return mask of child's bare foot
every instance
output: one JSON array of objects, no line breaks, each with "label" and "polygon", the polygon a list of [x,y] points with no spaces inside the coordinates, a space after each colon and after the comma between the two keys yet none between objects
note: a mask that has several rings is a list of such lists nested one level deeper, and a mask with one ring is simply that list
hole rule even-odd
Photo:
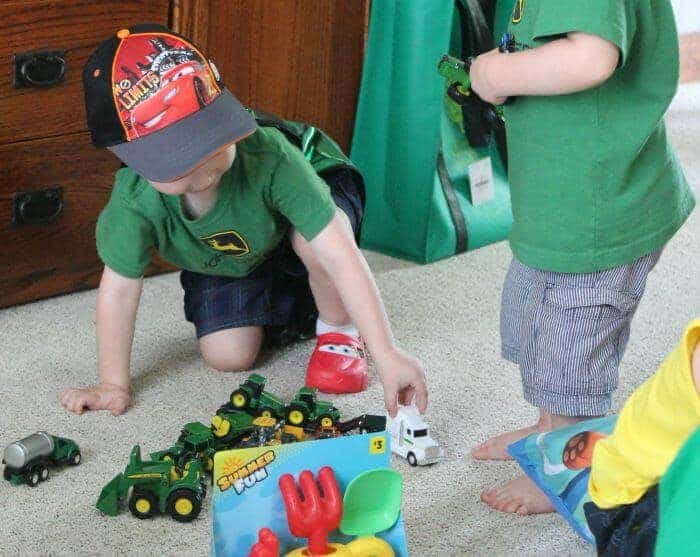
[{"label": "child's bare foot", "polygon": [[70,389],[66,389],[60,393],[59,398],[62,405],[69,411],[76,414],[81,415],[85,409],[92,410],[109,410],[115,416],[124,413],[130,402],[130,396],[128,388],[117,385],[106,383],[100,383],[100,384],[84,388]]},{"label": "child's bare foot", "polygon": [[533,433],[548,431],[552,429],[551,415],[542,412],[539,419],[535,425],[509,432],[496,436],[473,448],[472,453],[472,457],[478,460],[512,460],[507,448],[510,444],[514,443],[524,438]]},{"label": "child's bare foot", "polygon": [[550,414],[540,410],[540,416],[538,421],[535,425],[496,436],[476,447],[472,451],[473,458],[480,460],[512,460],[507,448],[510,444],[514,443],[524,438],[533,433],[540,433],[567,426],[589,418],[583,417],[576,417]]},{"label": "child's bare foot", "polygon": [[499,487],[484,491],[481,496],[481,500],[493,509],[508,513],[515,513],[522,516],[533,514],[549,513],[555,510],[552,504],[545,494],[537,487],[531,479],[523,475]]},{"label": "child's bare foot", "polygon": [[532,426],[509,432],[496,436],[473,448],[471,453],[473,458],[479,460],[513,460],[508,452],[507,447],[511,444],[524,438],[533,433],[544,430],[539,429],[539,425],[537,424]]}]

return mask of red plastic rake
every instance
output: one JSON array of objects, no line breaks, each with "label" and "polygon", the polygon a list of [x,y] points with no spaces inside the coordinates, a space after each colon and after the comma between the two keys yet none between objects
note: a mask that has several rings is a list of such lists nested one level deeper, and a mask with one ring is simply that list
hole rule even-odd
[{"label": "red plastic rake", "polygon": [[328,534],[338,528],[342,517],[342,497],[332,469],[326,465],[318,472],[318,484],[314,479],[312,472],[308,470],[303,471],[299,477],[299,490],[291,474],[284,474],[279,481],[279,485],[285,505],[290,532],[295,536],[308,539],[308,549],[311,555],[318,556],[327,555],[330,551],[328,544]]}]

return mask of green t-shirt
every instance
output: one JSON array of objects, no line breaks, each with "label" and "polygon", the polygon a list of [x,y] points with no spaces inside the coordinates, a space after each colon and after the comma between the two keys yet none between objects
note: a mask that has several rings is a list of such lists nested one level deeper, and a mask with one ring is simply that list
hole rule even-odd
[{"label": "green t-shirt", "polygon": [[261,128],[237,144],[237,153],[233,165],[222,177],[215,206],[198,220],[189,219],[183,211],[180,196],[162,194],[128,167],[117,172],[114,188],[109,202],[99,217],[96,230],[97,250],[104,264],[123,276],[134,278],[142,276],[154,249],[166,260],[180,268],[202,273],[240,277],[248,274],[268,257],[287,232],[290,224],[308,240],[313,239],[333,218],[336,207],[327,184],[320,178],[299,150],[275,128]]},{"label": "green t-shirt", "polygon": [[677,32],[669,0],[581,0],[573,3],[560,0],[517,0],[509,28],[522,48],[537,47],[575,31],[601,36],[619,46],[621,56],[618,68],[604,84],[586,91],[560,96],[522,97],[506,107],[509,173],[514,221],[510,242],[515,256],[525,264],[539,269],[571,273],[593,272],[625,264],[663,247],[692,212],[695,202],[675,154],[668,142],[663,117],[677,88],[679,65]]}]

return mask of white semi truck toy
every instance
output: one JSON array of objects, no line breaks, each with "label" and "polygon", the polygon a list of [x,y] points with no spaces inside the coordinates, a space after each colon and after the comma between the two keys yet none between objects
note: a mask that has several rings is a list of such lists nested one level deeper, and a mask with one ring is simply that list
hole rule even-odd
[{"label": "white semi truck toy", "polygon": [[431,437],[429,428],[415,406],[400,406],[395,418],[387,417],[387,430],[390,435],[392,452],[406,459],[411,466],[435,464],[445,454],[436,441]]}]

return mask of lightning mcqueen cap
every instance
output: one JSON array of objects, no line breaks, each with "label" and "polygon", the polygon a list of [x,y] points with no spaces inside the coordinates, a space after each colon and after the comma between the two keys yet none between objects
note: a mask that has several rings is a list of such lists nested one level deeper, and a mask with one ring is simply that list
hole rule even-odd
[{"label": "lightning mcqueen cap", "polygon": [[158,182],[172,181],[185,175],[223,147],[246,137],[256,130],[256,121],[241,104],[222,84],[216,67],[188,40],[160,25],[136,25],[119,31],[115,36],[101,44],[92,55],[82,71],[88,124],[93,142],[97,147],[107,147],[127,165],[146,178]]}]

